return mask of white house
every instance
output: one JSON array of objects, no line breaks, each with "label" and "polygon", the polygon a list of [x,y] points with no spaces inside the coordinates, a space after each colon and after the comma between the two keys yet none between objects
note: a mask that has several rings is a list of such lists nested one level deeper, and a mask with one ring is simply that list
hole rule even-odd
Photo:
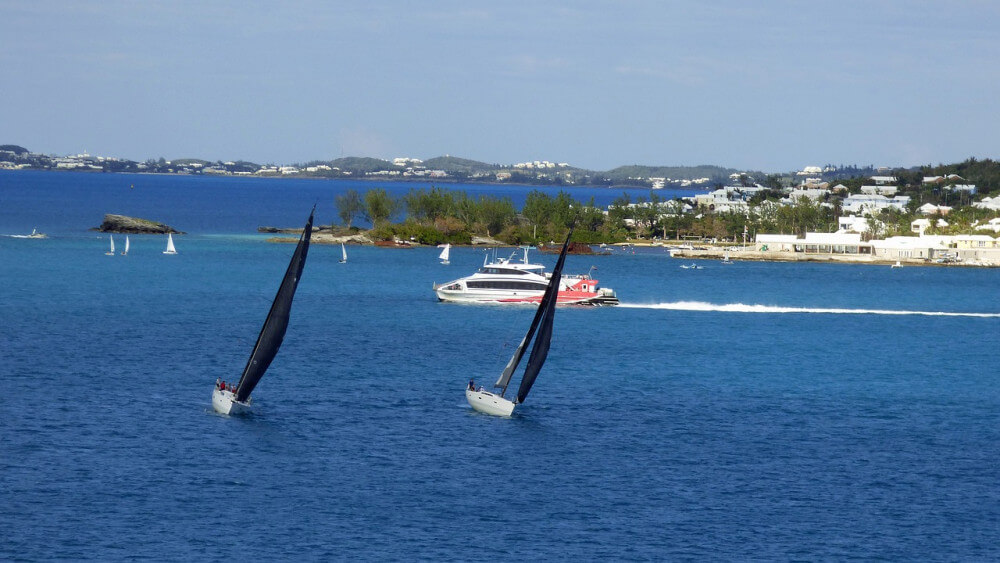
[{"label": "white house", "polygon": [[987,223],[980,225],[975,225],[975,230],[991,230],[996,233],[1000,233],[1000,217],[990,219]]},{"label": "white house", "polygon": [[781,204],[790,205],[796,203],[800,198],[804,197],[812,201],[818,201],[822,199],[831,192],[827,189],[823,188],[797,188],[789,193],[786,197],[781,200]]},{"label": "white house", "polygon": [[843,200],[842,208],[845,212],[854,214],[858,213],[867,214],[871,214],[878,213],[887,208],[892,208],[903,211],[910,200],[910,196],[896,196],[891,199],[879,194],[852,194]]},{"label": "white house", "polygon": [[[911,231],[918,233],[922,236],[925,230],[931,227],[931,220],[926,218],[920,218],[922,219],[917,219],[911,222]],[[935,225],[939,228],[943,228],[949,225],[945,220],[938,218]]]},{"label": "white house", "polygon": [[978,202],[974,202],[972,205],[978,208],[994,210],[1000,210],[1000,196],[993,197],[986,197],[982,200]]},{"label": "white house", "polygon": [[950,186],[946,186],[942,189],[950,191],[961,192],[965,192],[971,195],[976,193],[976,185],[968,184],[957,184]]},{"label": "white house", "polygon": [[863,216],[850,216],[838,217],[838,228],[840,232],[865,233],[869,228],[868,219]]},{"label": "white house", "polygon": [[881,240],[872,240],[871,244],[874,257],[890,260],[909,259],[913,258],[929,260],[934,258],[944,252],[948,251],[949,246],[948,237],[919,237],[896,236]]},{"label": "white house", "polygon": [[717,212],[735,211],[742,212],[746,212],[749,206],[746,201],[751,194],[764,188],[724,187],[705,194],[698,194],[690,198],[685,198],[696,206],[709,208]]},{"label": "white house", "polygon": [[825,233],[807,232],[804,237],[793,235],[767,234],[758,234],[755,238],[755,249],[759,251],[777,251],[810,253],[871,254],[871,244],[862,241],[859,233]]},{"label": "white house", "polygon": [[869,185],[860,187],[861,193],[868,194],[879,194],[887,196],[894,196],[898,191],[898,187],[894,185],[877,185],[873,186]]},{"label": "white house", "polygon": [[946,206],[940,206],[929,203],[926,203],[918,208],[918,212],[924,215],[934,215],[938,214],[943,215],[947,215],[952,209],[952,207]]},{"label": "white house", "polygon": [[878,185],[895,184],[898,178],[891,176],[872,176],[871,179]]}]

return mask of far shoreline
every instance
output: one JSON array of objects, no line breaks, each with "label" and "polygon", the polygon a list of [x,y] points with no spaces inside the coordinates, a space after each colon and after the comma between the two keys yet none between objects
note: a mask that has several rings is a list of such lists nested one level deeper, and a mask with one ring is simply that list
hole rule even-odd
[{"label": "far shoreline", "polygon": [[[663,248],[673,260],[723,261],[727,256],[732,263],[749,262],[776,262],[846,264],[878,266],[922,267],[1000,268],[1000,264],[991,264],[960,262],[936,262],[930,259],[914,258],[888,259],[859,254],[817,253],[807,253],[780,251],[764,251],[747,248],[736,248],[731,244],[700,243],[697,248],[683,248],[690,245],[690,241],[676,240],[651,241],[642,239],[600,245],[596,244],[586,245],[595,250],[592,254],[579,254],[590,256],[612,255],[608,252],[600,252],[603,247],[622,247]],[[439,245],[423,244],[412,241],[381,245],[367,237],[367,232],[342,236],[329,233],[314,232],[311,240],[312,244],[327,245],[342,244],[356,246],[371,246],[385,248],[434,248]],[[491,239],[477,237],[471,244],[450,244],[453,248],[518,248],[522,246]],[[269,243],[298,243],[297,237],[272,237],[265,240]],[[301,235],[303,229],[281,229],[283,233]],[[542,253],[535,245],[531,245],[537,252]]]}]

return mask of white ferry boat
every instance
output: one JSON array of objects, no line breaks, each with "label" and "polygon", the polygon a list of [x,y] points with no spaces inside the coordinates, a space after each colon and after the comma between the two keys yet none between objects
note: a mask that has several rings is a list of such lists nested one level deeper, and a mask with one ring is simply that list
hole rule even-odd
[{"label": "white ferry boat", "polygon": [[[473,274],[447,283],[434,285],[434,290],[441,301],[460,302],[521,303],[539,303],[549,283],[550,277],[541,264],[528,263],[528,247],[521,247],[524,252],[522,262],[514,262],[516,250],[507,258],[484,259],[483,267]],[[595,306],[616,305],[620,302],[611,288],[599,288],[598,280],[589,273],[582,275],[562,274],[557,299],[557,304],[590,305]]]}]

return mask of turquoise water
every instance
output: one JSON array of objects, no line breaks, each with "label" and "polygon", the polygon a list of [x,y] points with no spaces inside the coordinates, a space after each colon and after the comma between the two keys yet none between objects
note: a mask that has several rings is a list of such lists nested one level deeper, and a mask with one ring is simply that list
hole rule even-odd
[{"label": "turquoise water", "polygon": [[[348,264],[339,265],[339,247],[312,246],[284,346],[254,394],[255,414],[230,418],[211,413],[210,396],[215,378],[238,379],[293,249],[251,233],[257,224],[302,224],[317,196],[318,183],[261,182],[250,203],[234,197],[232,184],[180,185],[174,199],[166,176],[157,203],[137,198],[122,213],[156,209],[156,219],[200,225],[194,218],[224,217],[219,231],[179,224],[178,255],[165,257],[163,237],[132,236],[130,256],[104,256],[107,238],[86,230],[116,205],[115,186],[80,188],[80,180],[121,182],[117,175],[50,174],[0,175],[0,233],[50,232],[44,241],[0,237],[0,538],[2,559],[205,559],[232,552],[260,559],[746,559],[993,560],[1000,537],[1000,433],[997,353],[1000,334],[1000,270],[706,262],[702,270],[683,270],[660,249],[567,259],[567,273],[597,266],[596,277],[617,291],[624,306],[598,309],[559,308],[550,357],[526,403],[509,420],[479,415],[467,407],[462,390],[470,377],[487,384],[497,376],[530,320],[532,308],[438,304],[430,285],[470,273],[482,262],[482,250],[455,247],[450,266],[439,265],[433,248],[402,250],[350,247]],[[33,202],[42,200],[63,223],[44,225]],[[325,194],[316,213],[334,213]]]}]

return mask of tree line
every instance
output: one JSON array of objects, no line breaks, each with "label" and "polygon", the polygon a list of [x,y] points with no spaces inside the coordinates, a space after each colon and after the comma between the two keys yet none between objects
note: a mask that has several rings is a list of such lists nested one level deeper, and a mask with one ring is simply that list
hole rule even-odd
[{"label": "tree line", "polygon": [[[793,205],[781,205],[776,201],[784,195],[778,190],[761,192],[750,200],[746,211],[716,211],[704,208],[685,212],[683,200],[665,200],[652,191],[648,197],[640,196],[634,200],[626,193],[613,201],[606,212],[595,206],[592,198],[586,203],[579,202],[563,190],[552,196],[537,189],[529,193],[522,208],[518,211],[509,197],[482,195],[474,198],[462,191],[433,187],[429,189],[412,189],[404,196],[394,197],[380,187],[362,193],[350,190],[336,197],[335,203],[343,228],[359,230],[353,223],[362,217],[372,225],[369,235],[376,240],[411,240],[424,244],[469,244],[474,236],[490,237],[508,244],[536,244],[562,239],[571,225],[575,225],[573,240],[589,244],[614,243],[637,238],[696,239],[735,242],[752,241],[757,233],[803,234],[808,231],[834,232],[841,214],[840,197],[817,201],[801,198]],[[887,210],[870,218],[869,238],[909,234],[911,220],[919,217],[920,200],[915,198],[905,210]],[[956,233],[976,219],[984,220],[996,214],[968,206],[954,210],[948,218],[951,227],[931,229],[942,234]]]}]

